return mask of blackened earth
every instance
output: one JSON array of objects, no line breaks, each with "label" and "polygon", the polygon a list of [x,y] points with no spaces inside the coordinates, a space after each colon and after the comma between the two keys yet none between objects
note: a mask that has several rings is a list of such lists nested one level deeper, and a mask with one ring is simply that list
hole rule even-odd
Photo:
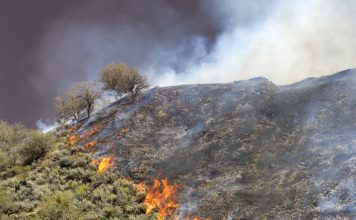
[{"label": "blackened earth", "polygon": [[[104,125],[104,130],[91,138],[99,140],[96,150],[96,155],[115,154],[115,166],[124,176],[129,177],[138,182],[144,181],[148,183],[158,176],[181,184],[182,188],[179,195],[181,206],[179,210],[180,216],[195,215],[217,219],[356,219],[356,70],[347,70],[330,76],[318,78],[312,78],[287,86],[277,86],[264,78],[257,78],[225,84],[189,85],[159,88],[154,88],[145,92],[135,102],[126,96],[83,123],[82,131],[88,130],[99,124]],[[124,129],[128,131],[119,133]]]}]

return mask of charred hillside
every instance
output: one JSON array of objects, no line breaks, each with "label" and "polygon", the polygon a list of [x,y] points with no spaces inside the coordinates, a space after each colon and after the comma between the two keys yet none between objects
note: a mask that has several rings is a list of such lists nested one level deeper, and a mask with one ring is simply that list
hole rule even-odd
[{"label": "charred hillside", "polygon": [[149,89],[135,103],[128,98],[123,98],[93,116],[82,124],[80,131],[85,132],[96,127],[101,126],[101,130],[89,138],[95,142],[95,156],[114,155],[114,169],[121,171],[121,175],[132,178],[136,182],[149,182],[157,176],[168,178],[170,182],[178,182],[182,187],[179,196],[180,204],[179,213],[182,217],[187,214],[216,219],[245,219],[278,218],[295,219],[330,218],[356,218],[356,80],[356,70],[348,70],[326,77],[308,79],[295,84],[284,86],[277,86],[264,78],[258,78],[225,84],[189,85]]}]

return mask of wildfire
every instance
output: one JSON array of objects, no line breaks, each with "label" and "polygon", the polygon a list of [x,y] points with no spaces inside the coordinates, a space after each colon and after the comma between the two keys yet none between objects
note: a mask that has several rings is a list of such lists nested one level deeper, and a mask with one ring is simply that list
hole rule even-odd
[{"label": "wildfire", "polygon": [[167,179],[163,179],[161,180],[155,179],[152,187],[147,187],[147,194],[144,203],[147,207],[146,212],[147,215],[152,213],[155,210],[159,211],[158,220],[163,220],[167,216],[175,217],[175,212],[179,207],[179,203],[176,194],[181,187],[177,184],[170,185]]},{"label": "wildfire", "polygon": [[108,170],[111,165],[113,159],[112,156],[108,156],[110,157],[105,157],[99,160],[95,160],[92,162],[97,163],[99,163],[98,168],[98,172],[101,174],[107,170]]},{"label": "wildfire", "polygon": [[99,132],[103,129],[103,126],[101,125],[96,125],[95,127],[91,129],[84,135],[83,134],[83,139],[86,139],[94,135]]},{"label": "wildfire", "polygon": [[120,130],[119,135],[121,138],[125,137],[128,132],[129,132],[129,128],[124,128]]},{"label": "wildfire", "polygon": [[186,217],[185,220],[212,220],[210,218],[206,218],[194,217]]},{"label": "wildfire", "polygon": [[89,142],[87,145],[86,143],[86,148],[89,149],[93,148],[94,147],[95,147],[97,142],[96,141],[93,141]]},{"label": "wildfire", "polygon": [[148,188],[146,184],[144,183],[138,183],[140,184],[136,184],[134,185],[134,189],[138,192],[146,192],[147,188]]},{"label": "wildfire", "polygon": [[67,145],[70,146],[71,145],[77,140],[78,136],[77,135],[73,135],[71,136],[70,136],[67,142]]},{"label": "wildfire", "polygon": [[68,129],[68,133],[69,131],[70,133],[75,131],[79,129],[81,126],[82,125],[77,124],[79,125],[76,125]]}]

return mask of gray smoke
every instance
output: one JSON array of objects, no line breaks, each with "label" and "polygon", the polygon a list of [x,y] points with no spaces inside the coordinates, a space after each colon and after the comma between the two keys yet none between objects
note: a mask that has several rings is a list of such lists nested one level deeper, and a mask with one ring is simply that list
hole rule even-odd
[{"label": "gray smoke", "polygon": [[[38,61],[40,65],[41,79],[36,82],[38,88],[43,88],[45,82],[58,87],[58,92],[62,92],[76,80],[92,80],[98,77],[99,72],[106,64],[114,62],[123,62],[140,69],[147,65],[154,64],[160,67],[168,66],[178,72],[184,69],[186,62],[198,59],[197,54],[192,48],[198,48],[196,39],[200,39],[202,49],[212,42],[217,31],[212,19],[201,11],[198,1],[193,1],[187,4],[179,1],[171,1],[157,0],[148,2],[140,0],[128,1],[119,1],[109,0],[104,2],[100,1],[92,1],[88,5],[68,11],[63,17],[51,26],[44,37],[38,56]],[[157,59],[160,55],[164,56],[164,59]],[[160,75],[157,70],[155,76]]]},{"label": "gray smoke", "polygon": [[163,86],[166,82],[170,84],[224,82],[262,76],[266,77],[278,84],[285,84],[295,82],[305,78],[334,73],[344,69],[356,67],[356,22],[354,18],[356,11],[356,2],[351,0],[336,1],[332,0],[311,0],[293,1],[289,0],[259,1],[222,0],[224,1],[209,1],[208,7],[212,13],[221,19],[221,25],[225,31],[220,35],[211,53],[205,58],[204,62],[194,63],[188,71],[183,75],[168,73],[162,78]]},{"label": "gray smoke", "polygon": [[104,2],[100,1],[92,1],[85,6],[68,11],[48,29],[47,34],[43,37],[41,47],[37,55],[40,76],[33,81],[39,93],[44,94],[50,99],[55,95],[61,94],[75,81],[96,79],[100,71],[106,64],[114,62],[124,62],[137,68],[148,77],[152,84],[161,86],[194,83],[226,82],[260,76],[266,77],[278,84],[290,83],[309,77],[332,73],[356,66],[356,21],[352,18],[356,12],[356,2],[349,0],[303,0],[299,1],[285,0],[253,0],[249,1],[237,0],[205,1],[199,0],[186,2],[157,0],[153,1],[119,1],[109,0]]}]

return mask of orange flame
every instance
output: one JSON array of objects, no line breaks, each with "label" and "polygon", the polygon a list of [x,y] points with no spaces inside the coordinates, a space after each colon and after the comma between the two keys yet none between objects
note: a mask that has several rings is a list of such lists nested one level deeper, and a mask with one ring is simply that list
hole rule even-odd
[{"label": "orange flame", "polygon": [[120,130],[119,135],[121,138],[125,137],[128,132],[129,132],[129,128],[124,128]]},{"label": "orange flame", "polygon": [[79,125],[76,125],[68,129],[68,133],[69,131],[70,133],[75,131],[81,127],[81,125],[77,124]]},{"label": "orange flame", "polygon": [[148,188],[146,184],[144,183],[138,183],[140,184],[136,184],[135,183],[134,188],[137,192],[146,192]]},{"label": "orange flame", "polygon": [[86,139],[94,135],[99,132],[103,129],[103,126],[99,124],[100,125],[97,125],[93,128],[88,131],[84,136],[83,134],[83,139]]},{"label": "orange flame", "polygon": [[[98,161],[99,163],[98,167],[98,171],[101,175],[104,171],[108,170],[111,165],[113,157],[112,159],[112,156],[108,156],[110,157],[105,157]],[[96,163],[96,161],[93,162]]]},{"label": "orange flame", "polygon": [[212,220],[209,218],[202,218],[194,216],[195,217],[186,217],[185,220]]},{"label": "orange flame", "polygon": [[161,182],[157,179],[155,179],[152,187],[148,187],[148,192],[144,201],[144,203],[147,207],[146,212],[147,215],[152,213],[154,210],[158,210],[159,212],[158,220],[163,220],[166,216],[170,216],[175,217],[175,212],[179,207],[178,200],[176,194],[180,187],[178,184],[170,185],[167,179],[162,179]]},{"label": "orange flame", "polygon": [[97,142],[95,140],[93,141],[92,141],[87,144],[86,145],[87,150],[88,149],[92,148],[96,146]]},{"label": "orange flame", "polygon": [[69,146],[71,145],[77,140],[78,136],[77,135],[74,135],[70,136],[66,144]]}]

